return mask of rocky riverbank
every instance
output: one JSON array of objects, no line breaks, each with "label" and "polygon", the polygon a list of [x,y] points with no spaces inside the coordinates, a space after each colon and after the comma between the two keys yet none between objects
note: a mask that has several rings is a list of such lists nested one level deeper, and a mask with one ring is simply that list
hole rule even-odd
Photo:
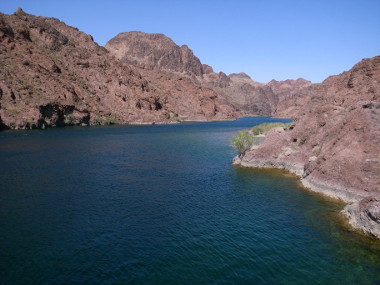
[{"label": "rocky riverbank", "polygon": [[190,120],[207,121],[238,118],[238,114],[231,105],[210,88],[197,86],[189,79],[180,74],[176,74],[165,71],[145,69],[121,62],[111,55],[105,48],[98,45],[91,36],[54,18],[40,17],[28,14],[20,9],[11,15],[0,14],[0,129],[30,129],[69,125],[98,125],[138,123],[169,123]]},{"label": "rocky riverbank", "polygon": [[294,164],[283,161],[257,160],[248,160],[242,159],[236,156],[233,161],[233,165],[239,165],[244,167],[261,168],[274,168],[286,170],[298,176],[303,186],[311,191],[319,193],[331,198],[337,199],[347,203],[348,205],[341,211],[348,219],[349,224],[354,228],[360,230],[366,234],[380,239],[380,228],[379,224],[380,204],[380,196],[372,196],[366,197],[357,193],[357,190],[344,188],[337,184],[336,185],[328,184],[323,181],[313,181],[304,176],[304,166],[298,164]]},{"label": "rocky riverbank", "polygon": [[315,84],[286,99],[289,103],[282,105],[290,107],[277,111],[281,114],[285,114],[289,108],[297,113],[294,124],[287,128],[275,128],[267,132],[265,141],[259,145],[246,152],[242,158],[235,158],[234,163],[247,167],[266,167],[286,169],[298,175],[305,187],[333,198],[337,198],[349,204],[343,211],[351,226],[375,237],[380,238],[380,91],[380,56],[368,59],[364,59],[350,70],[339,75],[330,77],[320,84]]}]

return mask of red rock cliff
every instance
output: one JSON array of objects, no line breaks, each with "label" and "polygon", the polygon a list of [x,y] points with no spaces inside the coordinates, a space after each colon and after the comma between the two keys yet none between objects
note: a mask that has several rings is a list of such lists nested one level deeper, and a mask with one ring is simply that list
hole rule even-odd
[{"label": "red rock cliff", "polygon": [[380,56],[365,59],[356,65],[350,70],[339,75],[327,78],[323,83],[312,85],[285,99],[287,106],[292,108],[296,118],[293,126],[289,130],[273,129],[268,133],[264,143],[248,152],[241,161],[235,161],[245,166],[286,168],[300,175],[304,184],[312,189],[354,204],[346,207],[345,212],[353,226],[380,238],[380,64]]}]

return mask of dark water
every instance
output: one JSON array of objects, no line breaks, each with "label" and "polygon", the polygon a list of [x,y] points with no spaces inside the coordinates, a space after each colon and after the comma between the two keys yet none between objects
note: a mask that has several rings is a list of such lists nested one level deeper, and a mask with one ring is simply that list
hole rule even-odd
[{"label": "dark water", "polygon": [[0,284],[380,284],[380,243],[349,231],[342,224],[338,214],[343,205],[326,200],[301,188],[295,178],[276,170],[264,171],[230,166],[235,151],[229,146],[229,140],[236,131],[273,118],[247,118],[234,122],[200,123],[160,126],[127,126],[53,129],[41,131],[0,132]]}]

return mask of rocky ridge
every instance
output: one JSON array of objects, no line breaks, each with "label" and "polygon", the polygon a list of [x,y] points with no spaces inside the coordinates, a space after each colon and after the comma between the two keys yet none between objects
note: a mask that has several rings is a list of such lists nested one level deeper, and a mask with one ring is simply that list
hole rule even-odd
[{"label": "rocky ridge", "polygon": [[123,62],[137,66],[145,69],[164,70],[173,73],[178,73],[191,79],[196,85],[213,89],[220,97],[224,99],[236,109],[240,116],[256,115],[261,116],[269,116],[274,114],[281,98],[311,84],[312,83],[303,79],[282,81],[272,81],[268,84],[262,84],[254,81],[247,75],[243,73],[226,75],[222,72],[217,73],[213,71],[212,67],[202,63],[186,45],[179,46],[166,36],[162,34],[152,34],[140,32],[128,32],[119,34],[109,41],[105,46],[114,56]]},{"label": "rocky ridge", "polygon": [[338,75],[329,77],[323,83],[312,85],[286,97],[280,111],[284,114],[295,113],[295,123],[288,129],[276,128],[269,131],[264,142],[248,151],[242,159],[236,158],[233,163],[248,167],[271,167],[287,169],[300,176],[303,184],[314,191],[323,193],[328,196],[340,199],[350,204],[343,211],[352,226],[380,239],[380,96],[380,56],[362,60],[350,70]]},{"label": "rocky ridge", "polygon": [[105,47],[117,58],[124,63],[135,65],[147,69],[154,69],[185,73],[190,75],[201,76],[206,73],[209,69],[203,67],[200,61],[186,45],[178,46],[169,38],[165,35],[156,33],[152,34],[148,34],[136,31],[134,32],[125,32],[119,34],[108,42]]},{"label": "rocky ridge", "polygon": [[290,79],[283,81],[272,80],[265,85],[269,86],[272,90],[278,97],[280,101],[287,97],[297,93],[298,92],[304,88],[310,86],[312,83],[309,81],[302,78],[298,78],[300,79],[292,80]]},{"label": "rocky ridge", "polygon": [[[234,119],[237,115],[234,109],[212,89],[198,86],[180,74],[174,74],[166,71],[143,69],[119,61],[104,48],[96,44],[90,36],[53,18],[39,17],[28,14],[20,9],[12,15],[0,14],[0,128],[5,129],[25,129],[64,125],[81,125],[123,123],[169,123],[184,120],[211,120]],[[187,48],[183,48],[185,55]]]}]

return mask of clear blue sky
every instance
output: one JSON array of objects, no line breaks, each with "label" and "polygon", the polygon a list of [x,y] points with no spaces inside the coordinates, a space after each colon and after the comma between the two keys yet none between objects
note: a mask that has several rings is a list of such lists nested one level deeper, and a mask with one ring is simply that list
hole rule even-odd
[{"label": "clear blue sky", "polygon": [[0,13],[11,14],[20,6],[27,13],[58,18],[66,23],[92,35],[98,44],[103,45],[120,32],[136,30],[151,33],[155,32],[164,33],[180,45],[187,44],[200,59],[204,63],[211,65],[215,71],[223,71],[228,74],[242,71],[250,75],[254,81],[266,82],[272,79],[282,80],[302,77],[315,82],[320,82],[330,75],[337,74],[349,69],[363,58],[380,55],[380,0],[236,0],[232,1],[196,0],[189,1],[175,0],[147,0],[121,1],[111,0],[97,1],[67,0],[63,1],[33,0],[0,0]]}]

